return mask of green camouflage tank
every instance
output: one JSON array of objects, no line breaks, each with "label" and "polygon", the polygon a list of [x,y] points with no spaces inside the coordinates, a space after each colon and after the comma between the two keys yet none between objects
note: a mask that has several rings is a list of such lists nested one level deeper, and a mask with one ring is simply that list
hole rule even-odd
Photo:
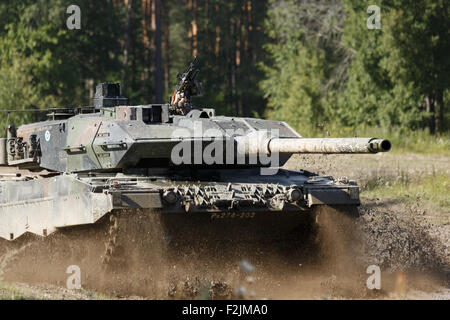
[{"label": "green camouflage tank", "polygon": [[[70,109],[55,109],[49,111],[49,120],[15,127],[10,124],[7,137],[0,140],[0,159],[4,173],[0,182],[0,237],[12,242],[27,233],[44,237],[76,227],[100,224],[108,219],[112,225],[106,238],[106,249],[99,250],[98,257],[105,264],[111,260],[117,246],[116,236],[119,217],[126,213],[127,217],[157,214],[166,234],[182,242],[187,233],[194,233],[218,239],[281,239],[314,213],[314,208],[322,206],[355,207],[360,204],[359,189],[355,183],[346,179],[337,180],[302,170],[294,171],[280,168],[294,154],[319,153],[371,153],[384,152],[390,149],[390,141],[373,138],[304,138],[285,122],[250,118],[231,117],[216,115],[215,109],[194,107],[189,98],[200,92],[200,85],[195,79],[197,70],[192,66],[181,77],[170,103],[130,106],[119,83],[103,83],[97,86],[93,106]],[[145,218],[138,227],[145,227]]]}]

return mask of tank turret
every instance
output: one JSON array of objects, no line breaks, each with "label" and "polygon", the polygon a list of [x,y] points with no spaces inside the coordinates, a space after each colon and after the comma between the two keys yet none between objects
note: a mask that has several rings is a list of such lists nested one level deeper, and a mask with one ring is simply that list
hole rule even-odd
[{"label": "tank turret", "polygon": [[172,167],[227,168],[281,166],[294,154],[313,153],[373,153],[390,151],[391,145],[388,140],[372,138],[304,138],[285,122],[250,118],[217,116],[214,109],[206,108],[196,108],[190,99],[201,94],[201,85],[197,78],[199,71],[194,60],[186,71],[181,75],[170,100],[167,104],[130,105],[119,83],[102,83],[97,86],[92,106],[72,109],[51,110],[48,121],[22,125],[16,129],[10,125],[7,139],[0,140],[0,163],[27,169],[74,173],[79,172],[124,172],[131,169],[165,168]]},{"label": "tank turret", "polygon": [[[135,168],[145,168],[186,166],[235,168],[243,166],[282,166],[292,154],[313,153],[373,153],[389,151],[391,145],[388,140],[369,138],[303,138],[285,122],[260,119],[216,116],[214,109],[192,109],[186,114],[180,114],[179,109],[173,109],[170,104],[156,104],[132,106],[126,105],[116,105],[121,101],[125,103],[127,99],[121,95],[120,84],[101,84],[94,99],[95,105],[90,108],[81,108],[76,112],[48,121],[21,126],[1,142],[8,145],[1,149],[7,151],[7,164],[33,170],[43,169],[60,172],[119,172]],[[275,161],[265,161],[265,156],[278,157]]]}]

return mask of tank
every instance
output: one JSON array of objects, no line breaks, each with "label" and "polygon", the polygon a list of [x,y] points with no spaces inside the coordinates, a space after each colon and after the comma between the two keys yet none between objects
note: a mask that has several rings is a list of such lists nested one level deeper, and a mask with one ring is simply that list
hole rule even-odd
[{"label": "tank", "polygon": [[[374,153],[390,151],[391,146],[388,140],[373,138],[304,138],[285,122],[250,118],[220,116],[211,108],[196,108],[190,98],[200,93],[201,85],[195,80],[198,70],[192,63],[190,68],[179,77],[179,82],[170,101],[165,104],[130,105],[119,83],[103,83],[97,86],[93,106],[64,109],[52,109],[48,111],[49,120],[20,126],[8,125],[7,138],[0,139],[0,160],[2,167],[0,177],[0,237],[10,243],[18,242],[28,234],[43,240],[58,234],[71,235],[78,229],[90,234],[101,233],[100,245],[89,242],[88,247],[95,251],[91,256],[103,266],[123,263],[143,238],[157,238],[165,243],[184,243],[194,233],[196,244],[207,238],[216,241],[257,241],[284,239],[306,221],[310,220],[317,207],[324,206],[355,208],[360,204],[359,188],[354,181],[321,176],[305,170],[287,170],[281,168],[292,155],[314,153]],[[124,238],[133,238],[134,244],[126,249],[118,250]],[[17,268],[17,264],[10,262],[10,269]],[[83,264],[74,258],[74,264]],[[154,240],[147,245],[154,246]]]}]

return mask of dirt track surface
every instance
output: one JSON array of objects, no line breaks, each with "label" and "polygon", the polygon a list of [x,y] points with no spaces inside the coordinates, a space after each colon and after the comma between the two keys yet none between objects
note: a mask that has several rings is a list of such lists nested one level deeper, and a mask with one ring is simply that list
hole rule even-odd
[{"label": "dirt track surface", "polygon": [[[284,167],[291,169],[305,169],[323,175],[331,175],[336,178],[344,176],[355,181],[364,189],[370,180],[382,179],[388,181],[394,181],[405,177],[412,179],[440,174],[450,174],[450,157],[438,155],[378,153],[374,155],[313,155],[293,156]],[[361,212],[364,218],[384,220],[377,225],[385,229],[378,232],[386,231],[388,227],[395,228],[400,225],[415,225],[416,229],[409,231],[414,234],[423,231],[434,238],[438,238],[446,260],[450,259],[450,213],[448,209],[442,208],[436,203],[427,203],[418,195],[411,194],[409,201],[388,195],[381,198],[370,198],[362,196]],[[367,232],[369,227],[376,228],[375,222],[366,221],[365,227]],[[450,185],[441,185],[442,190],[450,190]]]},{"label": "dirt track surface", "polygon": [[[136,278],[133,286],[128,286],[126,291],[121,286],[103,291],[89,288],[79,291],[66,290],[63,283],[58,286],[38,283],[10,284],[0,288],[0,297],[8,299],[11,291],[19,296],[41,299],[105,299],[116,298],[137,299],[141,297],[153,299],[202,299],[217,298],[322,299],[450,299],[450,222],[446,217],[437,225],[433,225],[427,217],[430,208],[419,201],[406,202],[393,198],[363,198],[359,218],[350,220],[346,214],[328,209],[318,213],[319,230],[307,246],[299,248],[238,247],[214,249],[208,253],[206,249],[201,253],[184,251],[178,262],[168,261],[164,267],[170,276],[156,292],[143,288],[133,289],[145,283]],[[335,177],[346,176],[362,185],[375,177],[394,177],[404,172],[412,176],[421,176],[440,172],[448,174],[450,170],[450,158],[436,155],[415,155],[378,154],[374,155],[313,155],[293,157],[284,167],[291,169],[304,169],[324,175],[331,175]],[[365,271],[370,264],[381,268],[381,290],[367,290],[366,281],[369,276]],[[437,214],[447,214],[438,210]]]},{"label": "dirt track surface", "polygon": [[399,175],[403,172],[415,176],[440,172],[450,174],[450,157],[438,155],[414,154],[405,154],[379,153],[378,154],[338,155],[333,154],[327,155],[295,155],[283,166],[288,169],[303,169],[317,173],[321,175],[331,175],[336,178],[341,176],[345,176],[362,183],[373,177],[390,177]]}]

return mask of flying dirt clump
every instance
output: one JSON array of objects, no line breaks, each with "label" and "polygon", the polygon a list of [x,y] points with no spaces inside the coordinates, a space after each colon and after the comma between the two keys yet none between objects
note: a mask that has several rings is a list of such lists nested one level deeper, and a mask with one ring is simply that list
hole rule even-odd
[{"label": "flying dirt clump", "polygon": [[358,224],[362,231],[364,242],[366,257],[370,262],[390,271],[404,270],[419,271],[424,271],[438,273],[449,279],[450,265],[450,258],[445,243],[433,234],[431,226],[427,225],[413,212],[413,208],[403,205],[401,206],[400,210],[396,210],[396,206],[392,205],[376,203],[376,201],[370,201],[360,208],[360,217],[358,220]]}]

